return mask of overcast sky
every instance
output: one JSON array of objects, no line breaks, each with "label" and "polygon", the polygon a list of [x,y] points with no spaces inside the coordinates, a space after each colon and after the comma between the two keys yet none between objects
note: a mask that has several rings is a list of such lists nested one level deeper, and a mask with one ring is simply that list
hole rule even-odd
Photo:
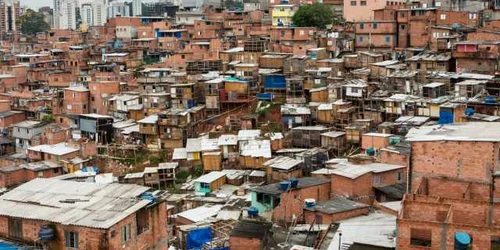
[{"label": "overcast sky", "polygon": [[53,7],[53,0],[20,0],[21,6],[27,6],[33,9],[37,9],[41,7],[48,6]]}]

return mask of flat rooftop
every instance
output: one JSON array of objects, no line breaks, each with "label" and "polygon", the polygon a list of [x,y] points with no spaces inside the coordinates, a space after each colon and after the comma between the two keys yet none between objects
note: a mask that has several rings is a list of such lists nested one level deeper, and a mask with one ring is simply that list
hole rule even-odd
[{"label": "flat rooftop", "polygon": [[479,141],[500,142],[500,128],[496,123],[486,122],[470,122],[468,123],[462,123],[443,125],[425,126],[411,129],[407,135],[407,141],[413,142],[424,141]]}]

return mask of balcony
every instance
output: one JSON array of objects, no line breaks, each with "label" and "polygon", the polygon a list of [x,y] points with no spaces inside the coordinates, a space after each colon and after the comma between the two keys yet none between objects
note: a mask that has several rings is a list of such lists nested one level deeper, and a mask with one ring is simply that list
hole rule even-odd
[{"label": "balcony", "polygon": [[138,83],[156,83],[175,82],[175,79],[172,77],[139,77],[138,79]]}]

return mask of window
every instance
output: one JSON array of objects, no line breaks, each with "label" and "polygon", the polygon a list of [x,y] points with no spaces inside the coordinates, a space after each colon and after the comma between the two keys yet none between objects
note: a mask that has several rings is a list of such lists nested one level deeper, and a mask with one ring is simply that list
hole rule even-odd
[{"label": "window", "polygon": [[380,184],[381,180],[381,179],[380,175],[375,175],[373,179],[374,184]]},{"label": "window", "polygon": [[390,43],[391,41],[391,36],[385,36],[385,39],[386,43]]},{"label": "window", "polygon": [[363,36],[359,36],[359,40],[358,38],[359,42],[363,42]]},{"label": "window", "polygon": [[440,17],[441,20],[445,20],[446,18],[446,14],[441,14]]},{"label": "window", "polygon": [[399,15],[400,17],[404,18],[405,17],[405,13],[404,12],[400,12]]},{"label": "window", "polygon": [[260,193],[257,193],[257,202],[264,204],[266,204],[270,205],[271,203],[271,197],[268,195]]},{"label": "window", "polygon": [[496,250],[500,249],[500,236],[491,236],[491,250]]},{"label": "window", "polygon": [[373,29],[377,29],[378,25],[377,23],[373,23],[372,25]]},{"label": "window", "polygon": [[403,172],[401,171],[399,172],[397,172],[397,181],[402,181],[403,179]]},{"label": "window", "polygon": [[477,14],[475,13],[469,13],[469,19],[477,19]]},{"label": "window", "polygon": [[360,29],[364,29],[364,23],[360,23],[359,25]]},{"label": "window", "polygon": [[366,6],[367,5],[367,1],[360,1],[360,5],[362,6]]},{"label": "window", "polygon": [[357,4],[357,2],[356,1],[352,1],[350,2],[351,6],[356,6]]},{"label": "window", "polygon": [[78,249],[78,233],[76,232],[65,232],[65,243],[66,247],[71,248]]},{"label": "window", "polygon": [[[282,29],[280,35],[281,33],[281,37],[285,36],[286,32],[283,30]],[[278,20],[278,22],[281,22],[281,20]]]},{"label": "window", "polygon": [[203,188],[210,188],[210,183],[202,183],[204,182],[200,183],[200,187]]},{"label": "window", "polygon": [[410,232],[410,245],[415,246],[431,247],[432,243],[432,231],[429,229],[420,229],[412,228]]},{"label": "window", "polygon": [[131,226],[132,225],[128,224],[124,226],[123,225],[121,229],[122,241],[124,243],[130,240],[131,236]]}]

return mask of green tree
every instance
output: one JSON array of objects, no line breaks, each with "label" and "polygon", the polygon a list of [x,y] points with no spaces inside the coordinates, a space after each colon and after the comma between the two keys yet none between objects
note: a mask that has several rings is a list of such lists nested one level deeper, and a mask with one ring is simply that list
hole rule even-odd
[{"label": "green tree", "polygon": [[46,22],[44,20],[44,15],[31,9],[28,9],[19,19],[21,30],[22,33],[28,35],[34,35],[38,32],[41,32],[46,31],[50,29],[50,25]]},{"label": "green tree", "polygon": [[294,24],[300,27],[312,27],[325,28],[327,25],[332,24],[335,18],[333,13],[330,7],[326,5],[319,3],[315,3],[313,4],[300,6],[299,8],[292,18]]}]

